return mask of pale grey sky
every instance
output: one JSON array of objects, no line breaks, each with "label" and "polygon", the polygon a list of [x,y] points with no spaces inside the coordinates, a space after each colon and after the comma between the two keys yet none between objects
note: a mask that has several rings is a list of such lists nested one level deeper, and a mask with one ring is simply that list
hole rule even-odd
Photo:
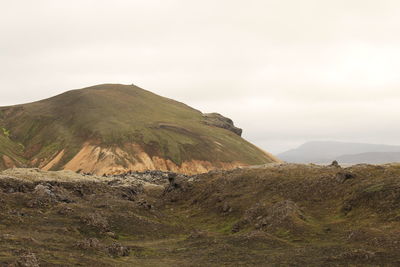
[{"label": "pale grey sky", "polygon": [[167,0],[0,0],[0,106],[39,100],[72,89],[103,83],[132,83],[164,96],[181,101],[205,112],[217,111],[233,119],[238,127],[244,128],[244,137],[270,152],[278,153],[310,140],[335,140],[395,144],[400,145],[400,125],[398,121],[400,111],[400,1],[394,0]]}]

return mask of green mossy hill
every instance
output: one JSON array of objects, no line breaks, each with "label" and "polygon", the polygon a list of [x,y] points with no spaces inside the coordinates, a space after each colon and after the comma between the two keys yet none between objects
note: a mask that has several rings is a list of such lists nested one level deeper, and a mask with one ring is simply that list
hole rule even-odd
[{"label": "green mossy hill", "polygon": [[[134,143],[140,145],[150,157],[157,156],[164,159],[168,159],[178,165],[185,161],[196,160],[227,162],[240,162],[246,165],[254,165],[277,161],[275,159],[229,130],[213,126],[207,125],[203,113],[182,103],[157,95],[133,85],[105,84],[77,90],[73,90],[51,98],[32,103],[0,108],[0,127],[8,130],[1,134],[19,146],[24,146],[23,153],[18,155],[30,161],[38,162],[51,159],[60,151],[64,149],[65,154],[61,162],[56,165],[58,169],[75,156],[85,142],[89,142],[101,147],[118,147],[123,148],[126,143]],[[4,153],[2,144],[0,144],[0,153]]]}]

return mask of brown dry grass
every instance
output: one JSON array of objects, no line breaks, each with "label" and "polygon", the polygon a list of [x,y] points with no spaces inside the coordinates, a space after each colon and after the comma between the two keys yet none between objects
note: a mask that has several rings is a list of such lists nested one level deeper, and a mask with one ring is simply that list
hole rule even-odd
[{"label": "brown dry grass", "polygon": [[399,266],[400,232],[400,165],[371,166],[362,165],[344,169],[306,165],[284,164],[249,169],[239,169],[232,171],[218,171],[193,177],[190,181],[179,179],[175,181],[176,185],[165,190],[158,186],[148,195],[141,185],[133,183],[113,183],[109,185],[107,180],[100,181],[96,178],[70,179],[62,173],[42,173],[40,177],[29,174],[24,178],[23,170],[19,171],[5,173],[0,178],[0,263],[9,264],[32,252],[41,266],[178,266]]}]

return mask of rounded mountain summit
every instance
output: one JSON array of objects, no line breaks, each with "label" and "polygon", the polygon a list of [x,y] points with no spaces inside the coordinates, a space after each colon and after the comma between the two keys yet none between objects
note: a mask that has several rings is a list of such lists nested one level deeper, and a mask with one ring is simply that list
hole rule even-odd
[{"label": "rounded mountain summit", "polygon": [[82,89],[69,91],[54,97],[37,102],[0,108],[0,168],[21,167],[36,167],[46,170],[70,170],[101,175],[106,174],[115,174],[130,171],[159,170],[190,174],[202,173],[215,169],[229,169],[241,166],[256,165],[280,161],[274,157],[241,138],[241,129],[235,127],[232,121],[217,113],[205,114],[182,103],[157,95],[133,85],[105,84]]}]

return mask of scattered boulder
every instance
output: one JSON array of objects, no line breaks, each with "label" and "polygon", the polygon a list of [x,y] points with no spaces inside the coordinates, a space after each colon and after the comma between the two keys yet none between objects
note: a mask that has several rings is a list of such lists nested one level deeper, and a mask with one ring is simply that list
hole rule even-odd
[{"label": "scattered boulder", "polygon": [[222,212],[225,213],[229,213],[233,211],[233,208],[226,202],[225,201],[222,207]]},{"label": "scattered boulder", "polygon": [[118,239],[118,235],[117,235],[113,232],[106,232],[105,234],[106,236],[111,238],[114,239]]},{"label": "scattered boulder", "polygon": [[187,190],[188,185],[188,181],[187,176],[181,175],[179,175],[175,173],[170,173],[168,176],[169,185],[165,188],[164,194],[175,191],[178,191],[183,192]]},{"label": "scattered boulder", "polygon": [[102,245],[98,239],[96,238],[89,238],[78,242],[76,245],[77,248],[84,250],[97,250],[102,249]]},{"label": "scattered boulder", "polygon": [[76,244],[76,247],[82,250],[87,250],[102,251],[108,253],[110,256],[115,257],[122,257],[129,256],[130,252],[130,248],[124,246],[119,243],[115,242],[110,245],[106,245],[101,243],[97,238],[89,238],[81,241]]},{"label": "scattered boulder", "polygon": [[129,248],[118,243],[114,243],[107,247],[107,250],[110,255],[114,257],[122,257],[129,256],[130,252],[130,248]]},{"label": "scattered boulder", "polygon": [[110,227],[108,222],[106,218],[104,217],[99,213],[91,213],[81,218],[81,222],[87,226],[95,229],[100,232],[105,233],[110,231]]},{"label": "scattered boulder", "polygon": [[67,215],[73,213],[74,210],[73,209],[69,207],[64,205],[65,206],[60,206],[62,207],[58,210],[58,214],[63,215]]},{"label": "scattered boulder", "polygon": [[137,188],[129,187],[124,187],[120,189],[122,190],[121,197],[124,199],[131,201],[135,201],[136,197],[136,196],[138,193],[136,189]]},{"label": "scattered boulder", "polygon": [[331,167],[340,168],[341,168],[341,167],[338,162],[339,161],[334,160],[330,165]]},{"label": "scattered boulder", "polygon": [[15,262],[15,263],[10,266],[21,267],[38,267],[40,266],[35,254],[31,252],[26,252],[20,256]]},{"label": "scattered boulder", "polygon": [[149,210],[153,208],[153,204],[152,206],[149,202],[148,204],[148,201],[144,199],[141,199],[137,201],[136,204],[140,207],[142,207]]},{"label": "scattered boulder", "polygon": [[51,187],[48,185],[39,184],[34,188],[32,197],[26,204],[27,207],[32,208],[43,208],[48,207],[56,203],[57,202],[56,198],[54,194],[51,190]]},{"label": "scattered boulder", "polygon": [[34,194],[41,197],[45,197],[49,196],[50,197],[54,197],[54,194],[51,189],[51,185],[45,184],[38,184],[34,189]]},{"label": "scattered boulder", "polygon": [[336,176],[336,180],[339,182],[343,183],[347,180],[355,178],[355,175],[353,173],[345,171],[340,171],[342,172],[338,172]]},{"label": "scattered boulder", "polygon": [[232,227],[231,231],[232,233],[236,233],[240,231],[249,223],[250,223],[249,221],[245,220],[239,220],[239,221],[235,223]]}]

